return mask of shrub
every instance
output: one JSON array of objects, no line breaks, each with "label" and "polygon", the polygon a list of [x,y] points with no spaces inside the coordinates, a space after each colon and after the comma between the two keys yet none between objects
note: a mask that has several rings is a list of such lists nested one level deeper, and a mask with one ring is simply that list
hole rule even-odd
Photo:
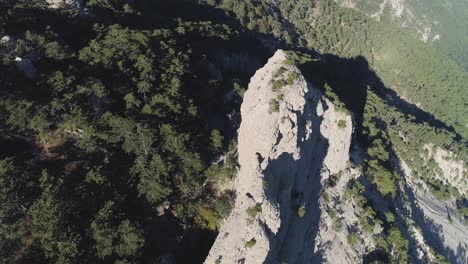
[{"label": "shrub", "polygon": [[224,196],[217,198],[214,203],[213,206],[218,215],[223,218],[228,216],[230,213],[231,212],[234,201],[234,197],[233,197],[229,195],[224,195]]},{"label": "shrub", "polygon": [[290,85],[294,84],[295,80],[296,82],[297,77],[298,77],[296,72],[293,71],[288,74],[287,83]]},{"label": "shrub", "polygon": [[234,152],[228,152],[224,161],[224,164],[213,164],[205,170],[204,174],[209,181],[216,183],[222,183],[226,181],[227,180],[232,179],[236,176],[237,172],[237,169],[236,156]]},{"label": "shrub", "polygon": [[324,200],[327,205],[330,201],[330,197],[329,194],[325,191],[323,191],[322,194]]},{"label": "shrub", "polygon": [[299,207],[297,211],[297,215],[302,218],[303,217],[305,216],[306,212],[305,206],[303,205]]},{"label": "shrub", "polygon": [[234,82],[233,87],[234,92],[240,97],[243,98],[244,95],[246,91],[246,88],[242,87],[241,85],[236,82]]},{"label": "shrub", "polygon": [[237,174],[237,168],[238,170],[237,161],[237,157],[236,153],[237,152],[231,151],[227,153],[226,156],[224,163],[224,172],[226,176],[230,179],[233,179]]},{"label": "shrub", "polygon": [[350,246],[354,247],[361,242],[361,240],[357,234],[353,233],[347,236],[347,240]]},{"label": "shrub", "polygon": [[278,102],[279,101],[283,101],[284,99],[284,94],[278,94],[277,97]]},{"label": "shrub", "polygon": [[268,188],[268,183],[264,178],[262,181],[263,188],[266,189]]},{"label": "shrub", "polygon": [[399,229],[395,227],[392,227],[389,232],[387,237],[386,238],[387,246],[387,250],[388,252],[392,252],[391,256],[392,260],[392,262],[407,263],[408,261],[408,247],[409,243],[407,239],[403,236]]},{"label": "shrub", "polygon": [[328,185],[331,187],[337,186],[336,185],[341,176],[341,174],[333,174],[329,176],[328,181]]},{"label": "shrub", "polygon": [[377,224],[380,225],[383,223],[381,219],[378,218],[376,213],[371,206],[365,206],[360,218],[360,223],[365,231],[369,233],[373,233],[375,228]]},{"label": "shrub", "polygon": [[216,130],[212,130],[210,139],[211,141],[211,145],[213,150],[216,152],[220,151],[223,147],[223,144],[224,138],[220,133],[219,131],[215,129]]},{"label": "shrub", "polygon": [[338,123],[338,127],[342,129],[346,128],[346,121],[344,120],[339,120]]},{"label": "shrub", "polygon": [[285,64],[290,65],[295,65],[295,62],[293,60],[289,59],[287,59],[286,61],[285,59]]},{"label": "shrub", "polygon": [[432,194],[438,199],[444,201],[449,199],[452,197],[459,197],[460,195],[457,189],[444,183],[444,182],[438,179],[426,177],[426,182]]},{"label": "shrub", "polygon": [[361,218],[360,219],[360,223],[363,228],[363,230],[370,234],[374,232],[374,228],[375,226],[373,222],[367,217],[363,217]]},{"label": "shrub", "polygon": [[276,92],[282,89],[285,84],[285,81],[281,79],[280,80],[276,80],[272,81],[272,89],[275,93]]},{"label": "shrub", "polygon": [[450,263],[443,255],[439,254],[438,253],[433,250],[435,249],[430,248],[430,252],[436,259],[436,263],[443,264],[448,264]]},{"label": "shrub", "polygon": [[291,65],[297,65],[295,64],[301,65],[309,62],[316,61],[318,60],[312,58],[309,54],[293,51],[287,51],[288,58],[285,62],[286,64]]},{"label": "shrub", "polygon": [[325,97],[331,101],[335,106],[335,108],[339,111],[343,112],[348,113],[348,111],[345,105],[331,87],[328,83],[325,83],[323,88]]},{"label": "shrub", "polygon": [[280,67],[276,72],[274,76],[274,78],[280,77],[284,73],[288,70],[287,69],[283,67]]},{"label": "shrub", "polygon": [[250,240],[246,242],[246,247],[248,248],[252,248],[256,243],[256,242],[255,238],[254,238],[250,239]]},{"label": "shrub", "polygon": [[353,179],[352,179],[349,184],[349,188],[345,190],[344,199],[349,200],[353,199],[359,207],[363,207],[364,205],[367,201],[367,199],[362,195],[364,191],[364,187],[360,182]]},{"label": "shrub", "polygon": [[391,223],[395,222],[395,217],[393,213],[389,212],[387,212],[386,214],[385,212],[385,217],[387,221],[387,222]]},{"label": "shrub", "polygon": [[336,217],[336,213],[334,209],[333,208],[329,208],[329,212],[328,210],[329,216],[333,219],[337,218]]},{"label": "shrub", "polygon": [[465,218],[463,219],[467,219],[468,217],[468,207],[462,207],[457,209],[460,215],[461,215]]},{"label": "shrub", "polygon": [[221,217],[217,212],[205,206],[200,206],[202,207],[199,207],[197,216],[195,218],[195,223],[201,228],[210,230],[215,231],[220,227]]},{"label": "shrub", "polygon": [[246,211],[250,218],[252,218],[252,219],[256,217],[258,213],[261,213],[262,211],[261,204],[258,203],[254,206],[252,206],[246,209]]},{"label": "shrub", "polygon": [[373,184],[375,184],[380,193],[384,196],[389,196],[394,198],[396,196],[397,190],[396,182],[397,178],[396,177],[396,173],[385,167],[381,163],[378,159],[372,158],[374,160],[366,161],[368,165],[366,173]]},{"label": "shrub", "polygon": [[206,176],[208,180],[216,182],[219,181],[224,178],[224,172],[223,167],[218,164],[212,164],[205,172],[205,176]]},{"label": "shrub", "polygon": [[336,230],[341,230],[342,226],[341,220],[336,213],[336,212],[333,208],[329,207],[328,208],[328,213],[330,217],[334,222],[334,223]]},{"label": "shrub", "polygon": [[270,111],[273,112],[279,112],[279,101],[276,99],[271,99],[270,104]]},{"label": "shrub", "polygon": [[214,231],[218,230],[220,226],[222,220],[230,214],[234,201],[234,194],[227,192],[222,196],[217,198],[212,203],[198,206],[197,213],[195,217],[195,222],[198,227]]}]

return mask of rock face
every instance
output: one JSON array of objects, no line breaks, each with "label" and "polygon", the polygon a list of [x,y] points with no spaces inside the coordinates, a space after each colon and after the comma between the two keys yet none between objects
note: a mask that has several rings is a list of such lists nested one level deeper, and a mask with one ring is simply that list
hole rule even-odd
[{"label": "rock face", "polygon": [[68,6],[77,8],[80,10],[82,10],[83,6],[83,0],[46,0],[47,4],[49,4],[50,8],[56,9],[66,7]]},{"label": "rock face", "polygon": [[[239,130],[238,147],[240,169],[236,184],[237,197],[233,211],[224,223],[205,263],[280,263],[284,261],[288,263],[309,263],[321,260],[328,253],[341,255],[337,258],[346,263],[352,262],[354,251],[341,245],[346,238],[346,234],[339,236],[327,227],[327,215],[322,215],[323,203],[320,198],[322,186],[329,176],[345,171],[349,157],[349,150],[353,128],[351,118],[348,114],[339,111],[304,79],[298,68],[287,63],[287,54],[280,49],[252,78],[241,108],[242,122]],[[344,188],[343,184],[334,187]]]},{"label": "rock face", "polygon": [[[403,173],[414,194],[414,201],[417,207],[412,210],[413,218],[416,226],[420,228],[419,234],[420,240],[434,248],[439,248],[447,257],[452,263],[468,263],[468,256],[466,253],[468,250],[468,227],[464,218],[457,213],[457,206],[454,198],[442,202],[432,195],[424,181],[415,179],[412,170],[405,161],[400,160]],[[431,144],[424,145],[426,160],[433,159],[438,168],[438,172],[433,174],[432,176],[457,189],[460,194],[466,197],[467,193],[467,179],[466,175],[467,171],[463,160],[458,160],[455,154]],[[427,249],[425,254],[432,254]]]},{"label": "rock face", "polygon": [[427,156],[423,158],[428,160],[433,159],[437,165],[438,169],[438,173],[435,173],[434,177],[453,187],[463,196],[468,196],[468,168],[465,167],[465,162],[462,160],[460,160],[451,152],[431,144],[423,146]]},{"label": "rock face", "polygon": [[[350,181],[355,180],[361,182],[366,190],[365,195],[374,210],[382,214],[388,212],[390,204],[374,191],[358,166],[364,157],[361,149],[356,145],[353,154],[354,165],[350,163],[350,147],[353,130],[351,115],[335,106],[305,80],[298,68],[290,63],[286,52],[279,50],[252,78],[241,108],[242,121],[239,129],[238,148],[240,170],[233,187],[237,194],[235,205],[231,214],[224,222],[205,263],[361,263],[379,247],[376,237],[385,235],[384,226],[376,223],[371,230],[365,227],[361,216],[367,210],[346,195]],[[457,212],[456,200],[438,201],[412,174],[412,169],[400,159],[401,174],[408,185],[400,190],[410,199],[406,202],[399,199],[392,201],[396,212],[395,221],[409,242],[409,259],[415,263],[437,262],[434,248],[454,263],[467,263],[468,231],[464,218]],[[437,168],[435,177],[457,189],[461,195],[466,196],[466,166],[456,155],[429,144],[424,147],[425,159],[434,161]]]}]

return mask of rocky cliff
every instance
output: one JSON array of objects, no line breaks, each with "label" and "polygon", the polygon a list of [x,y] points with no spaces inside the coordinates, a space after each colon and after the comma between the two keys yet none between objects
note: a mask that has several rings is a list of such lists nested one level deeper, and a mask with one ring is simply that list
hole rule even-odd
[{"label": "rocky cliff", "polygon": [[[457,200],[453,197],[446,200],[439,200],[431,193],[426,183],[421,179],[415,177],[414,169],[410,168],[405,161],[400,160],[403,173],[414,197],[414,202],[417,206],[411,210],[412,220],[415,228],[416,240],[422,240],[424,234],[426,242],[421,241],[422,247],[419,249],[431,259],[433,253],[429,250],[423,250],[429,245],[433,248],[438,248],[443,249],[449,260],[455,263],[468,263],[468,256],[466,253],[468,250],[468,227],[464,218],[457,211]],[[457,190],[458,194],[462,197],[467,197],[467,169],[463,160],[459,160],[453,153],[430,144],[424,146],[424,155],[420,155],[427,161],[432,160],[435,164],[437,169],[435,173],[428,175],[435,178]]]},{"label": "rocky cliff", "polygon": [[[342,239],[334,239],[335,234],[327,230],[327,219],[321,215],[321,201],[320,196],[324,183],[330,175],[346,170],[353,127],[350,115],[339,111],[305,80],[298,69],[290,64],[285,52],[279,50],[252,78],[241,108],[242,122],[239,130],[238,145],[240,169],[236,184],[237,198],[233,211],[224,223],[205,263],[264,263],[274,263],[284,261],[291,263],[309,263],[322,257],[318,253],[324,245],[332,251],[342,243]],[[354,254],[343,254],[343,262]],[[340,254],[347,250],[341,249]]]},{"label": "rocky cliff", "polygon": [[50,7],[55,9],[60,8],[67,7],[75,7],[80,9],[80,11],[83,7],[83,1],[81,0],[46,0]]},{"label": "rocky cliff", "polygon": [[[415,180],[411,173],[412,169],[402,160],[395,162],[395,166],[402,169],[399,173],[402,177],[398,188],[400,193],[394,198],[383,197],[369,181],[359,165],[365,157],[357,143],[350,151],[354,128],[351,114],[341,106],[335,105],[309,83],[288,57],[288,53],[280,50],[252,77],[241,108],[242,119],[238,136],[238,149],[240,169],[234,184],[237,196],[233,210],[222,226],[205,263],[359,263],[382,259],[382,248],[388,248],[391,261],[399,261],[400,257],[393,248],[400,245],[407,254],[405,258],[412,263],[429,263],[448,260],[457,263],[465,263],[468,231],[464,218],[457,211],[456,200],[443,201],[435,199],[428,190],[421,189],[424,184],[423,179]],[[462,196],[466,197],[466,169],[463,161],[459,160],[452,154],[431,145],[426,145],[425,160],[434,159],[440,168],[437,175],[428,176],[450,183]],[[398,228],[388,229],[389,224]]]}]

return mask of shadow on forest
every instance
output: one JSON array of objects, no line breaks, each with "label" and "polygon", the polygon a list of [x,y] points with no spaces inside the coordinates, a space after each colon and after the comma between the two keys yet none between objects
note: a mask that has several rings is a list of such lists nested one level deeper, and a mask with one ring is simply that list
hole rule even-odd
[{"label": "shadow on forest", "polygon": [[[434,115],[424,111],[415,105],[404,100],[393,90],[385,86],[383,82],[380,78],[370,67],[368,62],[364,57],[360,56],[351,59],[345,58],[341,58],[332,54],[324,54],[319,55],[320,61],[306,64],[300,67],[303,73],[317,88],[323,88],[325,83],[328,83],[346,106],[354,115],[357,134],[361,135],[364,109],[367,99],[367,89],[370,89],[378,95],[385,103],[398,109],[402,114],[415,116],[414,122],[420,124],[425,123],[437,128],[444,129],[451,132],[455,132],[453,127],[448,125],[434,117]],[[461,138],[458,134],[456,135]]]},{"label": "shadow on forest", "polygon": [[1,129],[0,130],[0,160],[10,157],[14,157],[17,159],[29,159],[33,157],[32,151],[33,151],[32,143],[25,139],[16,137]]},{"label": "shadow on forest", "polygon": [[[313,62],[302,66],[301,69],[305,76],[317,87],[323,87],[325,83],[328,83],[346,106],[349,109],[353,112],[356,129],[353,140],[357,140],[361,144],[366,144],[362,132],[364,108],[367,100],[367,90],[370,89],[375,93],[387,104],[394,107],[406,116],[414,116],[412,122],[419,124],[426,123],[433,127],[446,130],[456,134],[457,139],[463,138],[452,127],[439,120],[429,113],[422,110],[415,105],[404,100],[394,91],[384,85],[382,81],[370,67],[367,61],[364,57],[358,57],[350,59],[340,58],[334,55],[329,54],[319,55],[322,59],[318,62]],[[444,246],[444,241],[440,234],[440,227],[430,220],[426,218],[423,211],[416,203],[416,198],[413,192],[410,188],[406,187],[402,192],[406,193],[411,204],[412,215],[405,215],[414,220],[416,224],[422,231],[424,239],[436,252],[445,256],[451,261],[457,262],[463,261],[463,257],[466,256],[466,250],[461,246],[456,252]],[[415,254],[417,246],[416,242],[411,236],[409,231],[411,226],[400,227],[403,233],[410,243],[410,250]],[[383,252],[376,251],[370,253],[364,257],[364,263],[385,258]],[[392,142],[389,142],[390,155],[397,160],[397,155],[393,152]],[[391,209],[395,210],[395,206],[387,202],[385,210],[380,213],[385,213],[386,210]],[[386,124],[380,121],[378,125],[383,130],[387,129]],[[398,203],[400,208],[404,208],[404,202],[400,196]],[[367,197],[370,198],[369,193],[374,191],[366,189]],[[375,188],[367,183],[365,188]],[[376,200],[384,201],[382,197]],[[377,201],[371,199],[374,203]],[[394,213],[398,217],[402,217]]]}]

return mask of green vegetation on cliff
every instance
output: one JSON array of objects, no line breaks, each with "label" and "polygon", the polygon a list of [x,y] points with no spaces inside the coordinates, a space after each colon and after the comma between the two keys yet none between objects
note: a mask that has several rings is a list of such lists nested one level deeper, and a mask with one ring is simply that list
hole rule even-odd
[{"label": "green vegetation on cliff", "polygon": [[[321,53],[328,53],[343,57],[350,58],[358,56],[364,56],[385,84],[397,92],[402,98],[419,106],[439,119],[453,127],[462,135],[467,136],[468,110],[464,105],[467,100],[468,82],[468,72],[445,53],[433,47],[422,42],[412,33],[399,28],[387,21],[377,22],[357,10],[342,8],[332,0],[320,0],[316,1],[302,0],[281,1],[281,5],[275,6],[267,5],[265,1],[258,0],[240,1],[231,1],[223,0],[218,6],[235,13],[242,23],[253,25],[251,29],[266,33],[270,33],[284,40],[285,44],[293,43],[294,46],[313,49]],[[265,18],[276,22],[269,22],[267,27],[260,26]]]}]

